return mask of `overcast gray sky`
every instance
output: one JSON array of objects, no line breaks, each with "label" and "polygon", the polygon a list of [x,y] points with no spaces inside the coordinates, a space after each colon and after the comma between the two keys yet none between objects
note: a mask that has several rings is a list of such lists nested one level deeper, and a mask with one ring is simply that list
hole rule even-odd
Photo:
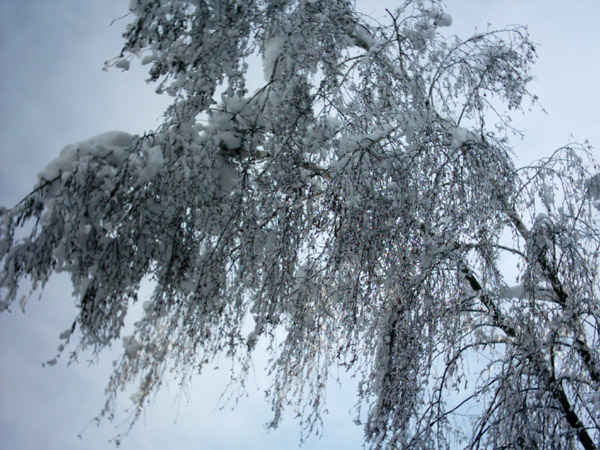
[{"label": "overcast gray sky", "polygon": [[[154,95],[154,87],[144,83],[145,71],[137,65],[125,73],[118,70],[102,71],[103,62],[119,53],[121,42],[120,33],[128,19],[109,24],[127,11],[128,0],[0,0],[0,205],[11,206],[28,192],[36,180],[36,175],[66,145],[112,129],[136,133],[155,128],[169,99]],[[54,367],[41,368],[41,363],[55,356],[59,333],[69,326],[75,311],[66,279],[58,277],[46,288],[40,301],[34,295],[24,315],[16,307],[11,314],[0,314],[0,449],[94,449],[111,448],[107,441],[118,432],[113,424],[103,422],[99,427],[90,422],[103,406],[103,392],[115,354],[121,350],[119,344],[92,366],[82,359],[78,365],[67,367],[63,359]],[[447,0],[447,9],[455,21],[451,31],[468,37],[477,26],[481,31],[490,23],[494,29],[510,24],[528,25],[541,57],[534,71],[538,79],[531,85],[548,114],[537,110],[515,118],[515,125],[526,132],[525,139],[512,142],[522,164],[545,155],[571,139],[600,144],[599,82],[600,3],[595,0],[558,1],[538,0]],[[276,432],[266,432],[263,426],[271,417],[259,390],[242,400],[235,411],[215,411],[226,371],[220,370],[204,374],[194,383],[189,394],[191,403],[179,397],[176,384],[164,390],[120,447],[126,449],[293,449],[298,442],[299,427],[290,417]],[[348,382],[342,390],[332,389],[329,396],[329,414],[323,439],[310,439],[306,449],[361,448],[362,430],[352,424],[353,389]],[[360,10],[383,17],[385,7],[393,8],[399,1],[359,1]],[[257,381],[263,390],[267,387],[258,374]],[[88,425],[81,438],[76,437]]]}]

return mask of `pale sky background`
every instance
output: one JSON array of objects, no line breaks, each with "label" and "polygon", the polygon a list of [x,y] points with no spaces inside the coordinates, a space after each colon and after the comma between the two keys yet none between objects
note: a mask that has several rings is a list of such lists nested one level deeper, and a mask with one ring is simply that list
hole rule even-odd
[{"label": "pale sky background", "polygon": [[[136,133],[155,128],[169,99],[155,95],[153,86],[145,84],[146,73],[139,65],[124,73],[119,70],[101,71],[104,61],[117,55],[121,47],[120,33],[128,19],[110,25],[111,21],[127,13],[128,0],[0,0],[0,205],[10,207],[30,190],[38,174],[58,153],[63,146],[112,129]],[[75,313],[68,283],[60,277],[50,283],[39,300],[33,296],[24,315],[16,306],[11,314],[0,314],[0,450],[39,449],[53,450],[114,448],[107,441],[121,430],[105,420],[98,428],[92,421],[103,405],[103,392],[115,354],[122,350],[118,342],[112,354],[103,354],[97,364],[89,366],[83,354],[79,364],[67,368],[64,358],[56,366],[41,368],[41,363],[55,356],[59,333],[69,326]],[[512,142],[522,164],[548,154],[568,141],[589,139],[592,145],[600,146],[600,76],[600,3],[596,0],[549,1],[545,0],[447,0],[447,10],[455,21],[450,31],[465,37],[492,24],[493,29],[512,24],[528,25],[540,58],[534,70],[537,80],[531,85],[548,114],[537,110],[515,118],[514,125],[526,132],[526,139]],[[184,398],[177,402],[177,385],[163,390],[120,447],[124,449],[285,449],[297,447],[300,429],[290,416],[276,432],[263,429],[271,414],[260,391],[251,392],[233,412],[216,410],[218,396],[228,375],[223,371],[210,371],[198,378],[191,388],[189,405]],[[354,402],[353,383],[347,382],[342,390],[332,388],[328,397],[329,412],[323,438],[308,440],[306,449],[359,449],[362,443],[362,429],[351,424],[355,414],[347,412]],[[400,1],[358,1],[360,10],[382,18],[385,7],[394,8]],[[125,396],[120,408],[128,407]]]}]

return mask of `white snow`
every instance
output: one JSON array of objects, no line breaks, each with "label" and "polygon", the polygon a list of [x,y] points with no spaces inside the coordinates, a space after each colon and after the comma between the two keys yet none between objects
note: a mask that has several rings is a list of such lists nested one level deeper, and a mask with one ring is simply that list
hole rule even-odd
[{"label": "white snow", "polygon": [[123,347],[125,350],[126,355],[130,358],[134,358],[142,348],[142,346],[137,339],[133,336],[125,336],[122,341],[123,343]]},{"label": "white snow", "polygon": [[60,333],[59,338],[60,339],[62,340],[67,339],[69,338],[72,332],[72,330],[70,329],[66,329],[66,330]]},{"label": "white snow", "polygon": [[164,159],[163,155],[162,150],[159,146],[155,146],[147,149],[147,156],[145,169],[144,176],[145,180],[150,180],[156,176],[160,172],[164,165]]},{"label": "white snow", "polygon": [[249,98],[231,97],[227,99],[226,110],[232,113],[233,114],[239,114],[249,101]]},{"label": "white snow", "polygon": [[554,189],[552,185],[545,184],[541,186],[539,194],[544,204],[549,205],[553,205],[554,203]]},{"label": "white snow", "polygon": [[154,55],[147,55],[142,58],[141,63],[142,65],[146,65],[151,63],[156,59]]},{"label": "white snow", "polygon": [[110,147],[130,147],[133,140],[133,136],[125,132],[121,131],[109,131],[93,137],[85,141],[80,142],[79,144],[83,144],[86,143],[90,145],[102,145]]},{"label": "white snow", "polygon": [[591,177],[586,180],[585,184],[587,191],[587,195],[593,200],[600,200],[600,173],[599,173]]},{"label": "white snow", "polygon": [[465,128],[461,127],[456,127],[451,131],[452,137],[452,141],[451,148],[456,149],[460,148],[464,143],[474,138],[473,134]]},{"label": "white snow", "polygon": [[223,143],[227,149],[231,150],[235,150],[241,148],[241,139],[237,136],[235,132],[231,131],[223,131],[218,134],[219,141]]},{"label": "white snow", "polygon": [[239,175],[235,168],[233,164],[229,163],[226,159],[218,156],[215,160],[214,172],[215,180],[218,185],[224,193],[228,193],[238,184],[239,180]]},{"label": "white snow", "polygon": [[232,112],[213,111],[209,118],[209,125],[206,129],[207,133],[220,145],[222,145],[229,150],[236,150],[242,148],[242,143],[241,136],[234,129],[233,114],[240,113],[246,104],[245,99],[231,98],[227,104],[227,109]]},{"label": "white snow", "polygon": [[285,42],[285,37],[273,37],[266,42],[264,46],[263,63],[264,79],[268,82],[277,77],[281,72],[281,64],[278,64],[278,60],[283,50]]},{"label": "white snow", "polygon": [[373,37],[370,33],[364,26],[356,25],[354,29],[355,39],[357,45],[363,48],[368,51],[372,49],[375,43],[375,41]]},{"label": "white snow", "polygon": [[47,165],[38,175],[39,181],[49,181],[54,179],[66,172],[70,172],[78,162],[85,162],[95,157],[105,158],[110,165],[117,166],[121,165],[127,158],[127,149],[131,147],[134,137],[127,133],[120,131],[110,131],[93,137],[87,140],[66,146],[62,150],[59,156]]},{"label": "white snow", "polygon": [[153,302],[148,300],[143,302],[142,307],[145,313],[147,314],[151,313],[151,312],[153,308]]},{"label": "white snow", "polygon": [[128,70],[130,66],[130,64],[129,60],[123,59],[121,59],[116,62],[115,67],[125,70]]},{"label": "white snow", "polygon": [[131,11],[138,16],[140,16],[143,14],[145,5],[148,3],[148,0],[130,0],[129,5],[129,10]]},{"label": "white snow", "polygon": [[451,26],[452,22],[452,18],[449,14],[445,13],[443,13],[437,18],[436,22],[439,27],[447,27]]}]

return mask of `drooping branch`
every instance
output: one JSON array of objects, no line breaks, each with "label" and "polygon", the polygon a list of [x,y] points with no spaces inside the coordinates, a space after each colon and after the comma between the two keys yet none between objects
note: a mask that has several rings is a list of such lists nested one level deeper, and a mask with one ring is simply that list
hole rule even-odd
[{"label": "drooping branch", "polygon": [[[536,255],[537,259],[536,263],[539,264],[553,291],[557,302],[563,308],[567,307],[568,295],[555,269],[549,262],[546,255],[539,251]],[[600,386],[600,364],[595,360],[594,355],[586,341],[584,336],[580,335],[575,337],[575,347],[583,362],[585,367],[589,374],[591,379]],[[505,205],[506,212],[513,225],[526,243],[530,242],[532,238],[531,232],[522,221],[514,209]]]},{"label": "drooping branch", "polygon": [[[583,447],[587,450],[596,450],[597,448],[592,438],[588,432],[585,426],[572,406],[564,389],[561,382],[557,381],[555,376],[545,359],[538,349],[534,349],[533,353],[530,357],[540,371],[538,374],[539,378],[543,381],[547,389],[557,401],[571,429],[576,433],[579,440]],[[495,303],[493,299],[490,298],[473,272],[469,270],[466,264],[463,267],[463,274],[470,286],[479,296],[482,302],[491,313],[492,324],[503,330],[506,335],[513,339],[518,340],[520,333],[518,329],[512,326],[502,312]]]}]

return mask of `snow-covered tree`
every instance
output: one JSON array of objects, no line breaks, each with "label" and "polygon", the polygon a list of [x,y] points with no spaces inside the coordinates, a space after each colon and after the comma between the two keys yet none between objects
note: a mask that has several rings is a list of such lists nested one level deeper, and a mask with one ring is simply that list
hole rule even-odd
[{"label": "snow-covered tree", "polygon": [[[76,342],[71,357],[84,348],[97,352],[120,339],[125,349],[109,382],[105,415],[112,416],[118,392],[133,382],[139,383],[134,421],[171,371],[185,383],[220,354],[233,360],[232,381],[243,388],[257,344],[263,341],[270,353],[272,427],[276,427],[286,406],[296,409],[307,432],[318,430],[324,405],[324,388],[340,366],[358,378],[357,421],[364,426],[366,445],[372,449],[419,448],[596,448],[600,438],[600,282],[598,274],[600,239],[600,174],[587,146],[569,145],[531,167],[515,168],[507,137],[511,133],[509,112],[534,99],[526,90],[535,50],[523,28],[487,31],[462,40],[448,33],[452,20],[438,1],[409,0],[380,23],[357,13],[351,2],[316,0],[133,0],[123,53],[108,64],[125,70],[139,57],[160,92],[174,97],[160,128],[139,137],[115,131],[69,146],[41,172],[35,189],[12,209],[1,209],[1,310],[10,309],[24,278],[41,287],[55,271],[70,274],[79,313],[61,339]],[[155,287],[131,336],[121,336],[126,316],[145,278]],[[507,259],[519,270],[517,282],[501,268]]]}]

